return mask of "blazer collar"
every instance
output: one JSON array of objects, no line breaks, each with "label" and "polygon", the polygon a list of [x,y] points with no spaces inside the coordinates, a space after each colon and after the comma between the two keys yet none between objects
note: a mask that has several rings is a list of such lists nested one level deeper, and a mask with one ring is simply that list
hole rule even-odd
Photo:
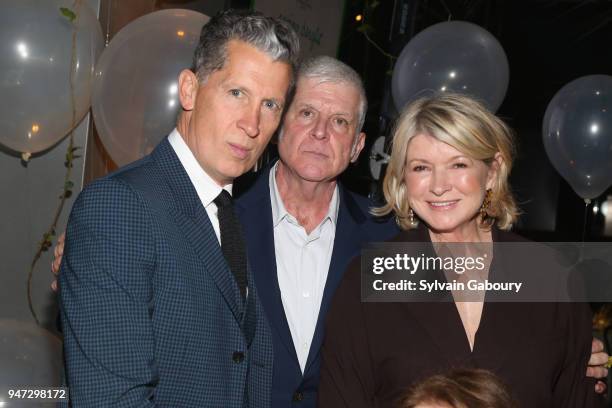
[{"label": "blazer collar", "polygon": [[324,334],[325,317],[330,306],[334,294],[344,274],[347,263],[353,256],[357,255],[361,245],[365,239],[364,234],[364,224],[367,218],[351,194],[342,184],[338,181],[340,202],[333,250],[327,279],[320,307],[319,314],[304,373],[308,372],[313,362],[317,360],[323,342]]},{"label": "blazer collar", "polygon": [[[298,361],[282,302],[278,280],[275,256],[272,211],[270,197],[269,175],[275,163],[269,163],[262,171],[253,185],[239,197],[237,207],[242,223],[247,233],[247,244],[249,248],[249,254],[261,300],[271,325],[276,331],[297,365]],[[363,227],[367,217],[349,192],[338,182],[339,209],[332,257],[313,339],[304,371],[305,375],[319,354],[323,339],[324,319],[334,293],[343,275],[346,264],[350,257],[357,254],[362,239]]]},{"label": "blazer collar", "polygon": [[242,193],[236,203],[236,209],[244,230],[248,250],[249,262],[252,267],[254,279],[259,295],[260,300],[272,329],[281,340],[282,345],[293,358],[299,370],[298,361],[283,305],[277,275],[277,268],[275,256],[274,236],[271,205],[270,200],[269,177],[273,162],[263,169],[252,186]]},{"label": "blazer collar", "polygon": [[[183,232],[196,253],[202,261],[202,267],[207,270],[238,322],[242,327],[244,307],[239,289],[223,255],[210,220],[189,177],[166,137],[152,152],[152,156],[167,182],[170,210],[177,224]],[[255,293],[251,288],[253,282],[249,282],[249,293]]]}]

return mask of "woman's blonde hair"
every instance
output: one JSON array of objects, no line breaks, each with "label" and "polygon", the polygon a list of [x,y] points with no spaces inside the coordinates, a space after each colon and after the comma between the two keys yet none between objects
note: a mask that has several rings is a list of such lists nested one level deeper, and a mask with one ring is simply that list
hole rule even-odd
[{"label": "woman's blonde hair", "polygon": [[511,170],[515,149],[512,132],[504,122],[485,108],[481,103],[465,95],[450,93],[440,93],[433,96],[421,98],[408,105],[398,119],[393,132],[391,157],[383,184],[383,192],[387,205],[371,210],[373,214],[381,216],[394,212],[399,226],[403,229],[411,229],[416,227],[411,216],[404,179],[407,153],[410,140],[418,134],[425,134],[449,145],[471,158],[482,161],[490,166],[495,156],[499,151],[502,159],[490,195],[490,202],[481,223],[482,227],[489,227],[495,223],[499,229],[508,230],[516,220],[519,212],[509,186],[508,179]]}]

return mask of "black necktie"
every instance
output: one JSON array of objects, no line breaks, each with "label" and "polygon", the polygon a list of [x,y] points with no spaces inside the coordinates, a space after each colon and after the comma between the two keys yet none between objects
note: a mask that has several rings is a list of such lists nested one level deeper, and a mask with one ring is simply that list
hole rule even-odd
[{"label": "black necktie", "polygon": [[235,278],[243,298],[245,297],[247,285],[247,264],[244,240],[243,239],[240,224],[237,217],[234,212],[233,208],[232,197],[226,190],[222,190],[222,192],[214,199],[214,203],[217,205],[220,230],[221,244],[222,251],[227,262]]}]

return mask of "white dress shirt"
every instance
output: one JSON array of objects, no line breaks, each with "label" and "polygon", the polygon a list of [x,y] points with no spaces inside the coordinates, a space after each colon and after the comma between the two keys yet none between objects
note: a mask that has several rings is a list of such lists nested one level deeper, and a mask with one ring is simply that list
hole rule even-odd
[{"label": "white dress shirt", "polygon": [[220,244],[220,228],[217,214],[218,212],[217,207],[213,200],[221,193],[222,188],[232,194],[232,183],[221,187],[204,171],[184,140],[175,127],[167,139],[174,150],[187,173],[192,183],[195,188],[199,198],[206,211],[211,222],[217,238]]},{"label": "white dress shirt", "polygon": [[277,268],[277,277],[284,309],[301,369],[304,372],[316,326],[332,254],[339,208],[338,187],[334,190],[327,214],[318,226],[308,235],[295,217],[288,213],[283,203],[277,187],[276,178],[277,163],[270,172],[269,180],[274,234],[275,253]]}]

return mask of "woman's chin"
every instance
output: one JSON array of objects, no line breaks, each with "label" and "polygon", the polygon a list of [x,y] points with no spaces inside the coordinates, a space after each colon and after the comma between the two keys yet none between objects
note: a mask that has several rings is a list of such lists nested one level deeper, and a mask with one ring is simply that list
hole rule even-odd
[{"label": "woman's chin", "polygon": [[470,220],[465,222],[457,222],[456,220],[444,219],[445,220],[431,218],[433,219],[421,219],[429,229],[432,232],[436,234],[452,234],[457,233],[466,229],[469,230],[472,223],[475,228],[477,224],[475,217]]},{"label": "woman's chin", "polygon": [[453,233],[457,231],[457,226],[455,225],[450,225],[452,226],[441,224],[430,224],[426,223],[430,231],[437,234],[449,234]]},{"label": "woman's chin", "polygon": [[421,219],[425,224],[428,228],[430,230],[435,233],[450,233],[454,232],[458,229],[459,225],[458,223],[452,220],[444,219],[439,219],[432,217],[428,219],[424,218]]}]

